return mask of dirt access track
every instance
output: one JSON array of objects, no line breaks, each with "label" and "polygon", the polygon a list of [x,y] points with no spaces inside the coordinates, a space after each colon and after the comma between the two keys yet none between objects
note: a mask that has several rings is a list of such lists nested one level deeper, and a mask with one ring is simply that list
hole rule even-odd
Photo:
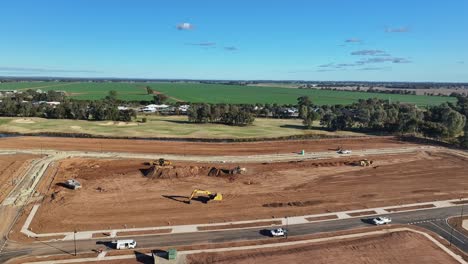
[{"label": "dirt access track", "polygon": [[[278,218],[286,216],[304,215],[360,209],[466,197],[468,186],[466,179],[468,164],[467,159],[439,150],[392,155],[377,155],[365,157],[375,162],[369,167],[352,166],[347,164],[355,159],[351,157],[337,159],[294,162],[234,164],[212,164],[177,162],[172,163],[176,172],[147,178],[144,173],[148,168],[144,160],[115,160],[71,158],[54,165],[42,180],[38,190],[45,197],[31,225],[33,231],[39,233],[79,231],[190,224],[218,223],[228,221]],[[204,203],[203,199],[195,199],[191,204],[185,203],[194,188],[223,193],[223,200]],[[246,174],[208,176],[210,166],[227,169],[238,165],[247,169]],[[73,177],[82,183],[83,188],[75,191],[64,188],[60,184]]]},{"label": "dirt access track", "polygon": [[61,138],[63,137],[10,137],[8,138],[0,138],[0,149],[46,149],[75,151],[116,152],[148,153],[169,154],[206,155],[245,155],[287,153],[297,153],[304,149],[307,152],[317,152],[334,150],[341,146],[346,149],[359,150],[363,149],[396,148],[414,145],[412,144],[398,141],[391,137],[376,137],[349,139],[331,139],[309,140],[275,141],[240,143],[214,143],[167,141],[145,140],[109,139]]},{"label": "dirt access track", "polygon": [[[419,234],[408,232],[399,232],[382,235],[342,241],[307,245],[283,247],[279,248],[246,250],[242,251],[231,251],[216,253],[202,253],[187,256],[186,264],[200,264],[204,263],[231,264],[266,263],[304,263],[325,264],[332,263],[336,264],[365,263],[371,264],[376,263],[390,263],[395,264],[418,263],[446,264],[459,263],[432,242],[425,237]],[[106,262],[110,264],[113,262]]]},{"label": "dirt access track", "polygon": [[16,182],[18,182],[20,178],[27,168],[29,163],[33,159],[39,156],[19,154],[17,155],[0,155],[0,204],[14,187]]}]

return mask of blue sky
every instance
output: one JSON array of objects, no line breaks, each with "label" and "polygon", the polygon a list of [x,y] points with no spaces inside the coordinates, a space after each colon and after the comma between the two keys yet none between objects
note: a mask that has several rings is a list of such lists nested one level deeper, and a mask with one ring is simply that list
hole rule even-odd
[{"label": "blue sky", "polygon": [[383,0],[375,1],[354,0],[177,0],[71,0],[1,0],[0,7],[0,75],[28,76],[113,77],[157,78],[309,80],[417,81],[468,82],[468,1],[462,0]]}]

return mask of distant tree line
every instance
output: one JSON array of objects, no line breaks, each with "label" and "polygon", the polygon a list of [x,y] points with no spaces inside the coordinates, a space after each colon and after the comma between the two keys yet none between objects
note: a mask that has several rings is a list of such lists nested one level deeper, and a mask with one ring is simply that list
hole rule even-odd
[{"label": "distant tree line", "polygon": [[320,125],[331,131],[342,130],[354,130],[384,132],[392,133],[421,135],[435,139],[458,143],[464,147],[468,147],[468,126],[467,122],[468,112],[468,101],[467,97],[459,96],[456,104],[446,103],[436,106],[432,106],[425,109],[421,109],[414,105],[406,104],[402,104],[397,102],[391,103],[385,100],[375,99],[360,100],[357,102],[347,106],[339,105],[318,107],[313,105],[309,97],[303,96],[298,99],[299,112],[304,124],[306,128],[311,128],[314,121],[320,120]]},{"label": "distant tree line", "polygon": [[[3,97],[0,103],[0,116],[17,117],[38,117],[54,119],[96,120],[97,121],[108,120],[129,122],[136,116],[135,110],[118,110],[117,92],[111,90],[108,96],[102,100],[91,101],[71,100],[66,98],[63,94],[52,91],[44,93],[38,93],[32,90],[28,90],[20,94],[17,94],[13,97]],[[50,103],[52,102],[57,102],[60,104]]]}]

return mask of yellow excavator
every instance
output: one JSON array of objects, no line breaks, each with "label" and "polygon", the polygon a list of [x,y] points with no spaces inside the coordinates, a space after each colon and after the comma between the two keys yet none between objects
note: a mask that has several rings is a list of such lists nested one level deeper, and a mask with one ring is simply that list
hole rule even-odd
[{"label": "yellow excavator", "polygon": [[214,193],[210,191],[204,190],[195,189],[189,198],[188,203],[190,204],[192,199],[196,196],[203,195],[205,195],[208,199],[209,200],[220,201],[224,198],[223,197],[221,193]]},{"label": "yellow excavator", "polygon": [[153,161],[150,165],[155,166],[168,166],[172,165],[172,162],[163,158],[161,158],[158,160]]}]

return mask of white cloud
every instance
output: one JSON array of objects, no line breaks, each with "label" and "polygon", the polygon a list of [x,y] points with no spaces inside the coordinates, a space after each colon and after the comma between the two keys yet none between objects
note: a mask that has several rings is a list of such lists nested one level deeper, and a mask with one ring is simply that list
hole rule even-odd
[{"label": "white cloud", "polygon": [[190,23],[184,22],[185,23],[181,23],[177,25],[177,29],[180,30],[191,30],[195,27]]}]

